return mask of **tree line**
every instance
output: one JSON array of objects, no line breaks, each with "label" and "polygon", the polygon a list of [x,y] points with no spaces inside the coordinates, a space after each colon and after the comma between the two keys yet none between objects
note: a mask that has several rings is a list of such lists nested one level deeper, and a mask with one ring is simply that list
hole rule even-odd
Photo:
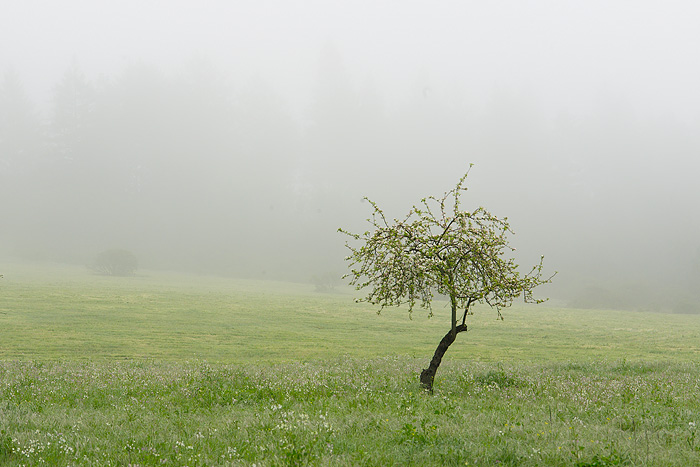
[{"label": "tree line", "polygon": [[330,273],[342,275],[345,251],[337,227],[359,230],[368,208],[363,196],[379,201],[390,217],[401,215],[407,199],[417,199],[424,193],[440,193],[472,161],[479,174],[464,201],[471,210],[482,204],[516,224],[525,260],[535,259],[545,244],[552,266],[561,272],[556,285],[571,296],[581,287],[608,281],[686,280],[697,248],[698,221],[691,214],[697,194],[694,182],[700,138],[690,125],[675,124],[663,115],[642,114],[622,102],[603,98],[585,108],[546,114],[533,96],[496,89],[465,93],[444,83],[416,80],[416,85],[392,101],[379,84],[355,79],[332,50],[321,57],[316,81],[299,109],[262,77],[233,77],[205,60],[186,62],[178,72],[165,72],[148,63],[132,63],[113,76],[89,77],[74,63],[55,82],[48,107],[39,107],[24,88],[20,73],[6,72],[0,77],[0,203],[2,250],[22,257],[87,263],[99,252],[113,248],[133,250],[143,268],[165,268],[301,280]]}]

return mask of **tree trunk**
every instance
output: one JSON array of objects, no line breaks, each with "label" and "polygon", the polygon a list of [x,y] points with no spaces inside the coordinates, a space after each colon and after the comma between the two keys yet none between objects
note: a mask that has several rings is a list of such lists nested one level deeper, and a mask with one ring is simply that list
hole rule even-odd
[{"label": "tree trunk", "polygon": [[455,341],[457,333],[462,332],[467,330],[467,324],[461,324],[448,332],[443,338],[439,344],[427,369],[423,369],[420,376],[420,381],[423,388],[431,392],[433,388],[433,383],[435,375],[443,357],[450,345]]}]

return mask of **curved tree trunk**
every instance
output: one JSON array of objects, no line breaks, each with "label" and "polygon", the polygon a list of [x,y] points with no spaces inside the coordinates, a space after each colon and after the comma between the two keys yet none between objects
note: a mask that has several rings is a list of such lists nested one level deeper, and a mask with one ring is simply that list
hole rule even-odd
[{"label": "curved tree trunk", "polygon": [[438,346],[430,363],[428,368],[422,370],[420,377],[420,381],[423,388],[431,392],[433,388],[433,383],[435,375],[443,357],[450,345],[455,341],[457,333],[462,332],[467,330],[467,324],[460,324],[446,334],[441,341]]}]

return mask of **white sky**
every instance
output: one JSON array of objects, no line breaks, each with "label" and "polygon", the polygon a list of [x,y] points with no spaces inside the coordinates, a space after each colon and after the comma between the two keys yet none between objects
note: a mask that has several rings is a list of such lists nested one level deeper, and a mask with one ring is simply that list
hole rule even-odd
[{"label": "white sky", "polygon": [[331,43],[339,52],[357,86],[369,80],[389,99],[406,94],[410,89],[425,85],[447,94],[457,91],[470,99],[483,99],[497,86],[528,95],[553,113],[565,109],[584,110],[602,94],[618,96],[637,112],[666,115],[697,124],[700,119],[700,1],[608,0],[395,1],[365,0],[234,1],[138,0],[0,0],[0,71],[13,68],[26,82],[31,95],[43,106],[53,85],[74,58],[89,78],[117,75],[129,61],[145,61],[171,71],[194,55],[205,56],[239,81],[258,76],[268,81],[294,105],[304,105],[316,77],[318,58],[324,46]]}]

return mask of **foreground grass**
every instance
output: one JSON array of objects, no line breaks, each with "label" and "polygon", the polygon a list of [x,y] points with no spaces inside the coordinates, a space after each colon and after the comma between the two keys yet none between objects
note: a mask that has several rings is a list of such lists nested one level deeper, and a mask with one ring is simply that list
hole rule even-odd
[{"label": "foreground grass", "polygon": [[479,310],[469,318],[470,331],[456,339],[439,371],[434,396],[420,391],[417,378],[448,326],[447,308],[437,305],[435,319],[427,320],[417,312],[411,321],[403,310],[389,310],[377,317],[374,307],[353,303],[352,293],[314,294],[312,286],[150,273],[128,278],[94,277],[81,268],[3,265],[0,293],[0,465],[437,465],[555,465],[570,466],[641,465],[677,466],[700,465],[700,441],[696,439],[696,423],[700,423],[700,316],[526,307],[508,310],[502,323],[488,310]]},{"label": "foreground grass", "polygon": [[441,368],[434,396],[419,391],[416,382],[422,361],[406,358],[355,359],[347,358],[330,361],[271,365],[211,365],[204,362],[172,363],[104,362],[0,362],[0,464],[11,466],[28,465],[430,465],[482,465],[561,466],[644,465],[684,466],[700,464],[700,440],[696,438],[696,423],[700,423],[700,366],[695,364],[627,363],[524,365],[450,363]]}]

